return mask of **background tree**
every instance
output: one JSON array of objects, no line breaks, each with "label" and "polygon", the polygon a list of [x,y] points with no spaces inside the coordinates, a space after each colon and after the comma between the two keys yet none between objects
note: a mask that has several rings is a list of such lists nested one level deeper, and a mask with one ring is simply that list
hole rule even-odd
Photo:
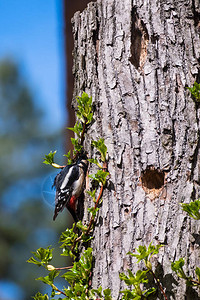
[{"label": "background tree", "polygon": [[[95,140],[99,137],[104,137],[109,156],[108,169],[110,173],[110,181],[104,193],[102,206],[97,221],[92,244],[95,258],[92,283],[94,287],[112,288],[112,297],[116,300],[122,287],[119,277],[119,273],[129,268],[135,271],[139,268],[126,253],[142,245],[146,245],[151,242],[165,244],[154,264],[158,275],[169,299],[199,299],[198,291],[187,286],[171,272],[171,262],[185,256],[189,275],[194,276],[195,267],[200,265],[199,254],[199,222],[191,219],[182,211],[180,203],[187,203],[199,196],[199,106],[195,104],[186,88],[200,79],[199,63],[200,57],[200,9],[198,1],[171,1],[105,0],[89,4],[83,13],[77,12],[73,20],[73,27],[75,44],[74,55],[74,71],[75,81],[74,96],[80,95],[83,90],[93,97],[95,110],[95,121],[89,131],[85,144],[90,155],[94,151],[91,146],[91,139]],[[86,200],[84,220],[88,220],[87,207],[91,203]]]},{"label": "background tree", "polygon": [[[21,299],[28,299],[41,288],[42,289],[40,282],[35,281],[35,277],[39,277],[41,274],[40,270],[34,268],[26,263],[31,251],[42,245],[52,244],[57,243],[58,239],[57,233],[63,229],[63,223],[66,225],[65,215],[61,216],[60,221],[56,223],[52,222],[54,203],[54,196],[51,187],[53,178],[52,171],[42,164],[42,159],[45,153],[52,147],[57,147],[61,148],[60,132],[55,132],[51,134],[42,126],[42,115],[43,113],[36,103],[31,89],[28,85],[18,64],[13,59],[5,59],[0,62],[0,169],[0,206],[1,204],[0,217],[0,285],[5,282],[11,287],[16,284],[21,292]],[[42,192],[46,190],[50,194],[45,196]],[[3,290],[1,287],[0,299],[1,299]]]}]

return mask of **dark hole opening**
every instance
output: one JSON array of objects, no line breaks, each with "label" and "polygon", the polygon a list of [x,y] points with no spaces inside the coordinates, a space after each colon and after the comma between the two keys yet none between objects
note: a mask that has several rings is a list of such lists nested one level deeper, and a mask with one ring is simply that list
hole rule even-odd
[{"label": "dark hole opening", "polygon": [[150,189],[159,189],[163,187],[164,185],[164,172],[160,170],[157,170],[150,168],[142,172],[141,181],[142,179],[142,185],[147,188]]}]

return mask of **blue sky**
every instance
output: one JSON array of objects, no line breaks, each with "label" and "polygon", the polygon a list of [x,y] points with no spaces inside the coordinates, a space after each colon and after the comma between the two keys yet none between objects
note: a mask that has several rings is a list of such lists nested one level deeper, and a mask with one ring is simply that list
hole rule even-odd
[{"label": "blue sky", "polygon": [[24,73],[36,96],[37,101],[47,112],[44,125],[48,127],[57,128],[63,126],[65,119],[64,92],[64,60],[63,56],[64,48],[63,35],[62,4],[62,0],[50,0],[46,1],[36,0],[32,1],[22,0],[18,1],[14,0],[0,0],[0,60],[4,57],[13,57],[19,62],[23,69]]}]

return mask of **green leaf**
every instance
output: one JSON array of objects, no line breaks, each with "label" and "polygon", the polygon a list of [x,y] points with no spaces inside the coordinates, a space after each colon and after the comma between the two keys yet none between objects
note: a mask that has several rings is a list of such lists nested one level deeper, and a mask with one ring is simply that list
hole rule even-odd
[{"label": "green leaf", "polygon": [[72,228],[67,228],[66,231],[62,232],[61,236],[60,237],[59,242],[64,243],[61,245],[61,249],[64,246],[69,246],[73,245],[74,241],[78,238],[78,234],[73,231],[73,227],[74,228],[77,226],[73,226],[76,224],[74,223]]},{"label": "green leaf", "polygon": [[146,274],[147,274],[148,270],[142,271],[143,270],[138,270],[135,276],[133,274],[130,269],[129,271],[128,269],[129,276],[125,275],[124,273],[120,273],[119,278],[120,276],[120,279],[124,281],[127,285],[132,285],[137,286],[141,284],[142,283],[146,283],[148,282]]},{"label": "green leaf", "polygon": [[179,277],[184,279],[188,279],[188,278],[185,273],[183,269],[183,267],[185,263],[184,258],[180,258],[180,259],[176,261],[171,263],[171,268]]},{"label": "green leaf", "polygon": [[112,300],[111,291],[108,287],[107,289],[106,289],[103,291],[104,295],[104,300]]},{"label": "green leaf", "polygon": [[96,203],[96,197],[95,199],[96,189],[95,189],[91,191],[87,191],[87,194],[92,197],[94,203]]},{"label": "green leaf", "polygon": [[98,149],[101,154],[101,158],[102,162],[105,162],[106,160],[107,148],[104,142],[104,140],[105,139],[101,138],[97,141],[92,141],[91,145],[92,143],[92,147],[93,146]]},{"label": "green leaf", "polygon": [[43,163],[48,165],[52,165],[53,162],[54,164],[54,157],[57,151],[57,150],[53,152],[51,150],[50,152],[47,156],[46,154],[43,162]]},{"label": "green leaf", "polygon": [[200,281],[200,268],[198,267],[196,267],[195,273],[196,273],[199,283]]},{"label": "green leaf", "polygon": [[144,296],[147,297],[150,295],[155,293],[156,291],[156,289],[155,288],[151,288],[145,291],[144,292]]},{"label": "green leaf", "polygon": [[129,252],[127,254],[131,255],[132,256],[137,258],[138,259],[137,263],[138,263],[142,260],[144,260],[145,264],[148,269],[151,269],[150,258],[154,255],[158,254],[160,248],[164,246],[163,245],[159,245],[153,246],[151,242],[148,247],[147,249],[146,246],[142,246],[140,245],[136,251],[140,254],[137,254]]},{"label": "green leaf", "polygon": [[93,118],[92,98],[93,97],[89,97],[87,93],[83,92],[81,98],[80,96],[76,97],[76,98],[78,105],[78,109],[76,113],[77,117],[81,120],[81,122],[88,124],[92,122]]},{"label": "green leaf", "polygon": [[187,88],[191,93],[191,94],[195,100],[195,101],[199,102],[200,100],[200,84],[199,84],[196,82],[195,81],[193,87],[187,87]]},{"label": "green leaf", "polygon": [[102,168],[102,167],[98,161],[97,159],[88,159],[89,162],[95,164],[100,168]]},{"label": "green leaf", "polygon": [[89,177],[98,182],[98,183],[102,183],[104,186],[106,183],[106,179],[109,174],[109,172],[106,172],[100,169],[101,170],[98,170],[96,174],[89,175]]},{"label": "green leaf", "polygon": [[74,232],[75,227],[75,223],[74,223],[71,229],[67,228],[66,231],[62,232],[61,236],[60,237],[59,242],[63,243],[61,247],[66,246],[71,246],[74,242],[78,236],[78,234]]},{"label": "green leaf", "polygon": [[71,152],[69,149],[68,153],[63,155],[63,156],[67,157],[67,164],[69,165],[73,163],[73,162],[71,158]]},{"label": "green leaf", "polygon": [[102,297],[102,287],[101,286],[97,289],[92,289],[92,291],[98,295],[100,297]]},{"label": "green leaf", "polygon": [[52,253],[53,249],[50,249],[50,246],[45,249],[46,248],[39,248],[36,252],[32,252],[37,259],[41,261],[37,261],[34,257],[32,257],[26,261],[29,263],[32,263],[38,265],[38,266],[45,265],[45,266],[51,261],[53,257]]},{"label": "green leaf", "polygon": [[91,271],[92,265],[93,256],[92,255],[92,248],[88,248],[88,249],[84,251],[79,261],[74,263],[73,267],[64,274],[63,274],[62,278],[63,276],[70,284],[70,285],[74,287],[76,283],[77,284],[78,284],[85,289],[89,288],[88,287],[88,279]]},{"label": "green leaf", "polygon": [[80,230],[84,232],[87,231],[87,226],[83,225],[84,224],[80,221],[79,220],[76,224],[76,227],[80,229]]},{"label": "green leaf", "polygon": [[92,240],[94,237],[87,234],[87,235],[83,233],[82,238],[82,242],[86,243]]},{"label": "green leaf", "polygon": [[43,295],[39,292],[32,298],[35,300],[49,300],[49,298],[47,294]]},{"label": "green leaf", "polygon": [[27,260],[28,263],[32,263],[38,265],[39,266],[43,265],[43,264],[32,257]]},{"label": "green leaf", "polygon": [[53,288],[51,294],[51,298],[55,297],[56,296],[56,292]]},{"label": "green leaf", "polygon": [[141,295],[137,295],[135,290],[131,291],[127,289],[123,290],[119,293],[121,293],[123,294],[123,295],[122,299],[124,300],[135,299],[133,300],[138,300],[143,299],[143,296]]},{"label": "green leaf", "polygon": [[134,274],[130,271],[132,270],[128,270],[129,276],[128,276],[123,273],[122,273],[119,275],[121,280],[123,280],[127,285],[135,287],[131,291],[127,289],[124,290],[120,293],[123,293],[123,298],[121,299],[144,299],[150,295],[151,294],[155,292],[155,288],[151,288],[147,290],[142,290],[140,286],[142,284],[148,283],[147,274],[149,271],[150,270],[141,271],[143,270],[138,270],[135,276]]},{"label": "green leaf", "polygon": [[62,256],[69,256],[73,258],[75,257],[75,253],[78,253],[78,244],[77,242],[74,248],[73,254],[71,250],[70,250],[72,245],[73,245],[75,241],[78,237],[78,234],[74,232],[75,226],[76,226],[75,223],[74,223],[71,229],[67,228],[66,231],[63,232],[60,237],[59,242],[63,244],[59,247],[63,248],[63,252]]},{"label": "green leaf", "polygon": [[80,261],[81,266],[83,266],[85,270],[85,271],[90,272],[92,265],[92,258],[93,260],[92,253],[92,248],[88,248],[88,249],[84,251],[83,255],[81,257],[79,263]]},{"label": "green leaf", "polygon": [[196,199],[198,200],[192,201],[188,204],[184,203],[181,203],[181,204],[183,211],[187,212],[189,215],[191,217],[196,220],[200,220],[200,199]]},{"label": "green leaf", "polygon": [[80,122],[76,122],[73,128],[68,127],[66,128],[72,131],[77,134],[78,138],[80,138],[83,130],[83,127],[81,123]]},{"label": "green leaf", "polygon": [[88,208],[88,212],[90,212],[94,218],[95,216],[96,218],[97,213],[99,210],[99,208],[98,207],[94,208],[96,207],[90,207],[92,208]]},{"label": "green leaf", "polygon": [[35,280],[39,280],[46,284],[47,284],[51,286],[53,285],[53,282],[55,278],[56,277],[58,276],[60,272],[59,272],[56,270],[52,270],[48,275],[44,277],[40,277]]},{"label": "green leaf", "polygon": [[79,140],[75,138],[71,138],[71,141],[74,146],[75,151],[81,152],[80,151],[82,150],[83,146],[79,144]]}]

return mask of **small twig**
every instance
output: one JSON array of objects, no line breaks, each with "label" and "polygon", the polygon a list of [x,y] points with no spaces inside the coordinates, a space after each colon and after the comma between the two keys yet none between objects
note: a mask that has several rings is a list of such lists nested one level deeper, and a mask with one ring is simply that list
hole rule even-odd
[{"label": "small twig", "polygon": [[149,270],[152,274],[157,283],[157,284],[161,291],[165,299],[168,300],[168,299],[160,283],[155,274],[152,270]]},{"label": "small twig", "polygon": [[[85,235],[88,235],[90,231],[92,224],[93,226],[94,220],[94,216],[92,216],[89,223],[87,230],[86,229]],[[98,204],[103,192],[103,186],[102,184],[99,195],[95,204],[95,207],[94,208],[96,209]],[[72,247],[72,253],[77,242],[79,242],[81,240],[84,233],[82,233],[74,242],[73,246]]]},{"label": "small twig", "polygon": [[66,167],[66,165],[59,165],[55,163],[53,163],[50,165],[57,169],[62,169]]},{"label": "small twig", "polygon": [[[101,187],[100,192],[96,201],[94,208],[95,210],[97,207],[100,199],[101,199],[103,191],[103,187],[104,187],[102,183]],[[92,225],[93,225],[95,217],[93,215],[90,220],[90,222],[88,226],[87,230],[85,234],[88,235],[90,231]]]},{"label": "small twig", "polygon": [[55,268],[56,270],[60,270],[71,269],[73,267],[71,266],[67,266],[69,267],[65,267]]},{"label": "small twig", "polygon": [[[95,203],[94,209],[96,209],[102,196],[103,192],[103,189],[104,187],[102,183],[101,187],[98,197]],[[85,235],[88,235],[90,231],[92,225],[93,225],[95,217],[93,215],[91,218],[86,232]],[[107,168],[107,164],[105,161],[103,164],[103,171],[106,172]]]},{"label": "small twig", "polygon": [[58,292],[64,295],[65,296],[67,296],[64,292],[60,290],[53,284],[52,288]]},{"label": "small twig", "polygon": [[80,145],[82,145],[84,141],[85,136],[84,136],[86,129],[86,122],[84,122],[83,125],[82,133],[81,136]]},{"label": "small twig", "polygon": [[60,290],[58,288],[57,291],[64,295],[65,297],[66,295],[66,294]]},{"label": "small twig", "polygon": [[74,241],[74,243],[72,247],[72,253],[73,251],[75,246],[77,242],[78,242],[82,239],[83,233]]},{"label": "small twig", "polygon": [[188,279],[193,283],[194,283],[198,285],[200,285],[200,282],[192,279]]},{"label": "small twig", "polygon": [[[84,140],[85,136],[86,128],[86,122],[84,122],[83,125],[83,127],[81,135],[80,143],[78,144],[83,145]],[[78,150],[72,160],[76,160],[79,154],[79,152]]]}]

